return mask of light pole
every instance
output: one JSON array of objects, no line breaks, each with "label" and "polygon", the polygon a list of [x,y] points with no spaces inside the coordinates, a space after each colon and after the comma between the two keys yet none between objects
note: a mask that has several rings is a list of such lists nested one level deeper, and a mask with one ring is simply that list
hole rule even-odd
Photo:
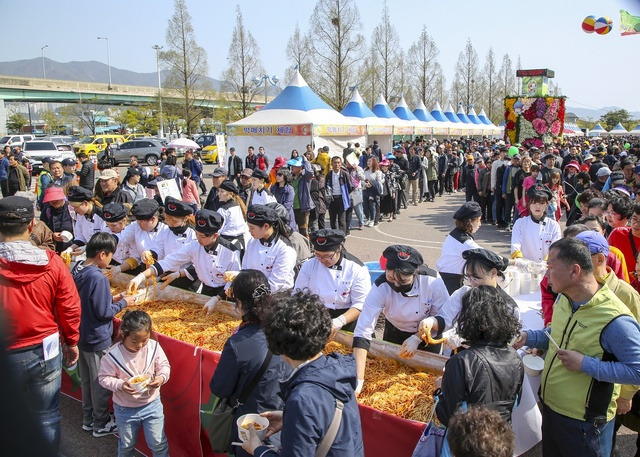
[{"label": "light pole", "polygon": [[46,79],[46,73],[44,55],[44,49],[48,47],[48,45],[43,45],[45,46],[41,47],[42,65],[43,75],[43,79]]},{"label": "light pole", "polygon": [[164,46],[155,45],[151,47],[156,50],[157,69],[158,85],[159,110],[159,130],[158,134],[159,138],[163,138],[163,112],[162,108],[161,85],[161,78],[159,64],[159,52]]},{"label": "light pole", "polygon": [[265,74],[264,76],[254,78],[253,81],[256,87],[260,87],[261,84],[265,84],[264,85],[265,106],[267,103],[267,82],[276,87],[279,80],[275,75],[271,77]]},{"label": "light pole", "polygon": [[109,42],[108,37],[97,37],[97,39],[102,39],[106,40],[107,48],[108,71],[109,77],[109,81],[108,90],[112,90],[112,81],[111,70],[110,61]]}]

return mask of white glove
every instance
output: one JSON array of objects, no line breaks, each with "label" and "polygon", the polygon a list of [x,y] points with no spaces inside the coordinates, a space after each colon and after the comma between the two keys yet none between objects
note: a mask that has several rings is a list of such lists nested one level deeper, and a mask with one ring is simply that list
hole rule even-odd
[{"label": "white glove", "polygon": [[105,272],[105,276],[110,279],[111,279],[116,275],[120,273],[121,273],[121,267],[119,266],[108,266]]},{"label": "white glove", "polygon": [[215,306],[219,301],[221,299],[217,296],[214,296],[204,305],[203,310],[206,310],[207,314],[209,314],[213,313]]},{"label": "white glove", "polygon": [[146,278],[143,273],[140,273],[131,280],[128,286],[127,290],[129,294],[133,294],[138,290],[140,286],[146,279]]},{"label": "white glove", "polygon": [[529,261],[529,260],[522,258],[516,258],[514,261],[515,266],[522,270],[528,270],[530,262]]},{"label": "white glove", "polygon": [[357,396],[358,395],[361,393],[364,383],[364,379],[358,379],[357,382],[357,386],[354,392]]},{"label": "white glove", "polygon": [[69,247],[62,252],[70,255],[73,251],[73,246]]},{"label": "white glove", "polygon": [[437,330],[438,325],[437,320],[433,317],[428,317],[419,322],[418,328],[419,335],[424,339],[431,331],[435,326]]},{"label": "white glove", "polygon": [[449,345],[452,349],[456,349],[462,345],[462,338],[458,334],[455,328],[453,328],[443,332],[442,336],[446,341],[447,345]]},{"label": "white glove", "polygon": [[346,319],[343,314],[331,320],[333,321],[332,322],[332,332],[336,332],[340,330],[343,326],[347,324]]},{"label": "white glove", "polygon": [[160,285],[160,289],[162,290],[166,288],[171,282],[181,277],[181,273],[180,271],[176,271],[162,278],[164,282]]},{"label": "white glove", "polygon": [[398,354],[399,357],[404,358],[412,358],[415,354],[419,345],[422,341],[416,334],[412,335],[403,342],[400,352]]}]

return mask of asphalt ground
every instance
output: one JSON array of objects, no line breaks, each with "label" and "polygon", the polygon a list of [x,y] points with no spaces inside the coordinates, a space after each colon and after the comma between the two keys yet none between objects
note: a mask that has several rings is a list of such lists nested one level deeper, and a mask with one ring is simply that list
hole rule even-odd
[{"label": "asphalt ground", "polygon": [[[363,261],[377,261],[386,247],[392,244],[406,244],[412,246],[421,252],[427,265],[433,267],[440,255],[443,242],[450,231],[454,228],[453,213],[465,202],[464,193],[445,194],[434,202],[422,202],[416,206],[410,205],[392,222],[381,222],[377,227],[366,227],[361,230],[352,230],[346,241],[346,249]],[[109,457],[117,455],[117,440],[115,436],[95,438],[81,429],[82,420],[81,405],[76,400],[63,397],[62,406],[62,439],[61,454],[65,457]],[[509,255],[510,233],[485,223],[475,235],[476,242],[483,247],[504,255]],[[631,456],[635,454],[636,433],[623,427],[618,434],[618,456]],[[542,457],[541,444],[524,454],[525,457]],[[215,167],[211,165],[205,165],[204,174],[211,173]],[[208,189],[211,185],[211,178],[204,178]],[[127,167],[119,167],[120,174],[124,175]],[[352,223],[358,226],[354,214]]]}]

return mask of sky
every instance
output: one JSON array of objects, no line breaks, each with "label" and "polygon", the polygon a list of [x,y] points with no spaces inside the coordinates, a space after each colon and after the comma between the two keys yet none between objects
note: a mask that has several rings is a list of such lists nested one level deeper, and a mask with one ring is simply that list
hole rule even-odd
[{"label": "sky", "polygon": [[[499,67],[505,53],[509,54],[515,66],[519,55],[523,68],[548,68],[555,71],[555,81],[567,97],[569,106],[598,109],[609,106],[617,106],[632,111],[640,111],[640,94],[637,76],[640,72],[640,35],[621,37],[618,28],[621,8],[640,17],[640,0],[540,0],[525,2],[521,0],[388,0],[390,15],[399,35],[401,47],[406,50],[416,41],[424,24],[440,50],[439,59],[449,86],[458,56],[470,38],[483,66],[489,47],[493,48]],[[65,0],[61,2],[0,0],[0,10],[4,18],[16,18],[10,22],[19,25],[17,29],[9,27],[0,42],[0,61],[9,61],[41,57],[41,46],[47,45],[44,56],[60,62],[95,60],[107,63],[106,43],[96,36],[108,36],[111,66],[141,72],[156,71],[154,44],[165,45],[165,31],[173,10],[173,0]],[[290,64],[286,58],[286,47],[297,22],[303,32],[312,26],[311,16],[316,0],[240,0],[236,2],[217,0],[186,0],[198,43],[208,54],[209,76],[221,80],[235,21],[236,4],[240,6],[246,28],[250,30],[260,47],[260,55],[267,74],[282,78]],[[362,32],[368,43],[381,15],[384,0],[355,0],[361,16]],[[582,20],[589,15],[611,17],[614,29],[607,35],[587,34],[581,28]]]}]

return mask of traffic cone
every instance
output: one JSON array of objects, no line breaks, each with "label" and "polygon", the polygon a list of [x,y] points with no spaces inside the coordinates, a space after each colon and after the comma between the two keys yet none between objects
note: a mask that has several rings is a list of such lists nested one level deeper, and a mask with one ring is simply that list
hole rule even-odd
[{"label": "traffic cone", "polygon": [[155,165],[154,166],[153,174],[154,178],[158,176],[159,174],[158,167],[159,166]]}]

